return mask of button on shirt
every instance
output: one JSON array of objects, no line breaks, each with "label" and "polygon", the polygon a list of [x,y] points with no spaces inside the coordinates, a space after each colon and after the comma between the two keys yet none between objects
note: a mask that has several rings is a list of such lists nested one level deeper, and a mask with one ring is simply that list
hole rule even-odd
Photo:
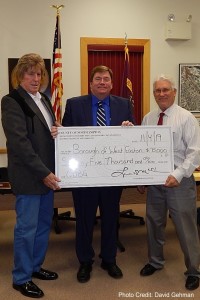
[{"label": "button on shirt", "polygon": [[29,94],[32,98],[40,110],[44,117],[50,130],[51,130],[52,124],[53,126],[53,121],[51,116],[47,108],[43,102],[42,102],[41,98],[42,98],[40,93],[38,91],[36,95],[34,95],[29,93]]},{"label": "button on shirt", "polygon": [[[200,129],[197,121],[195,117],[188,111],[184,109],[176,104],[174,104],[166,110],[163,119],[163,125],[172,126],[173,140],[174,158],[175,170],[170,175],[174,176],[179,183],[183,177],[190,177],[193,173],[196,167],[200,166]],[[156,125],[161,111],[159,108],[159,110],[155,110],[147,114],[142,121],[142,125]]]}]

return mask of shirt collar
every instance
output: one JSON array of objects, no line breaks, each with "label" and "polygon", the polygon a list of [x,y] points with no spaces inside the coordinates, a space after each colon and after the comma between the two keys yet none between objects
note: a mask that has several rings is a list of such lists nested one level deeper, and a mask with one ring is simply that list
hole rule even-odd
[{"label": "shirt collar", "polygon": [[[169,108],[164,111],[164,114],[167,116],[169,116],[174,109],[174,108],[176,105],[174,102]],[[158,108],[158,113],[157,111],[158,114],[158,118],[161,112],[162,112],[160,108]]]},{"label": "shirt collar", "polygon": [[[97,105],[97,104],[100,100],[94,95],[92,93],[92,103],[93,105]],[[107,105],[108,106],[109,106],[109,102],[110,98],[108,95],[107,97],[102,100],[101,100],[103,104]]]},{"label": "shirt collar", "polygon": [[32,98],[35,102],[39,102],[41,99],[41,95],[38,91],[36,94],[37,95],[34,95],[30,93],[28,93]]}]

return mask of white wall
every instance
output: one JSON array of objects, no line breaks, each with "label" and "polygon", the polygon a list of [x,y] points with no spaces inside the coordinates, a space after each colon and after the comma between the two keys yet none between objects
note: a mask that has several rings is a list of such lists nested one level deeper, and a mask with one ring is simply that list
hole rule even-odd
[{"label": "white wall", "polygon": [[[45,0],[8,0],[2,2],[0,10],[0,64],[1,68],[0,77],[0,99],[4,95],[8,93],[8,66],[7,59],[21,56],[26,53],[33,52],[39,53],[43,58],[51,58],[55,25],[56,10],[49,6],[53,4],[57,5],[64,4],[65,8],[61,10],[61,31],[62,39],[64,99],[80,94],[80,37],[124,38],[126,32],[130,39],[151,39],[151,83],[155,76],[160,73],[165,73],[173,76],[178,85],[178,67],[179,63],[200,63],[200,20],[199,16],[200,8],[200,0],[194,0],[94,0],[60,0],[60,2]],[[169,13],[173,13],[176,17],[176,21],[184,22],[190,13],[192,16],[192,39],[187,41],[165,41],[164,36],[164,26]],[[5,138],[0,125],[0,148],[5,147]],[[6,165],[6,157],[0,157],[0,166]],[[155,106],[153,98],[151,96],[151,109]]]}]

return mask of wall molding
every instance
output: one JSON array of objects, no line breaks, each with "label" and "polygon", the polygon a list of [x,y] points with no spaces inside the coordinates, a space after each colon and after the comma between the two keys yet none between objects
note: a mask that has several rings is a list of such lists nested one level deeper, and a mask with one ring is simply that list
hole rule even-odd
[{"label": "wall molding", "polygon": [[7,153],[7,149],[5,148],[0,148],[0,154],[6,154]]}]

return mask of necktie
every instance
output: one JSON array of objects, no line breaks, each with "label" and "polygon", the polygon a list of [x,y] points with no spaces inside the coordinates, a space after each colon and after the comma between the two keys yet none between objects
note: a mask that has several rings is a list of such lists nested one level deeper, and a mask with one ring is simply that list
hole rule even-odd
[{"label": "necktie", "polygon": [[97,126],[106,126],[106,118],[105,111],[102,104],[102,101],[100,101],[98,102],[97,117]]},{"label": "necktie", "polygon": [[163,116],[166,114],[162,112],[161,111],[157,125],[163,125]]}]

